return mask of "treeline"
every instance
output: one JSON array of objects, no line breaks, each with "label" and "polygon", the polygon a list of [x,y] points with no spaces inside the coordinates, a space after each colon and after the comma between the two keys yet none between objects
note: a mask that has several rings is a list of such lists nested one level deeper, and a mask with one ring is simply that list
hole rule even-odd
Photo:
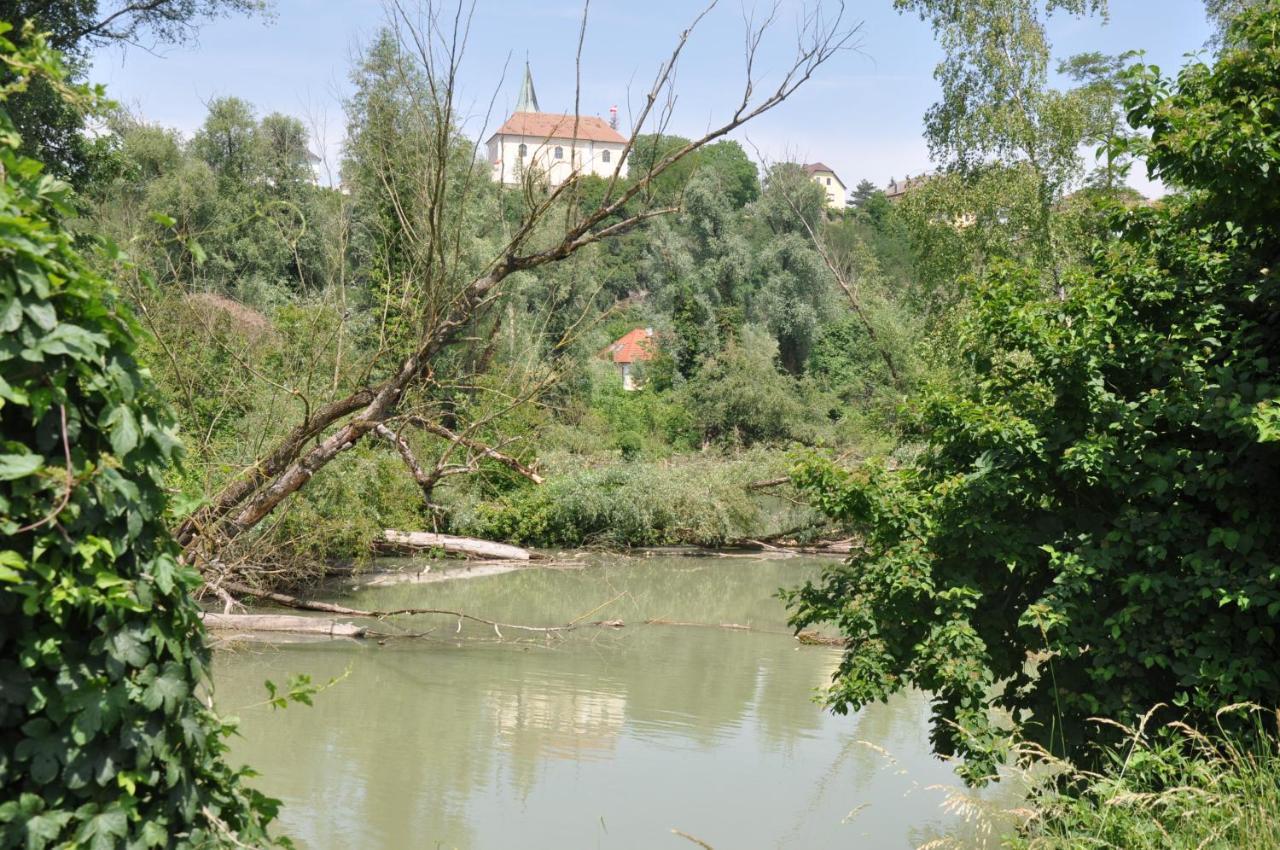
[{"label": "treeline", "polygon": [[[878,195],[848,215],[827,212],[823,192],[793,163],[758,168],[735,141],[711,143],[661,175],[612,220],[652,206],[681,208],[556,264],[518,274],[518,285],[441,360],[428,386],[415,395],[416,416],[588,490],[603,486],[588,470],[621,463],[615,476],[653,476],[691,451],[725,459],[752,446],[765,449],[763,478],[784,468],[783,450],[794,443],[868,452],[891,435],[907,392],[924,366],[916,342],[936,317],[914,285],[917,256],[905,215]],[[150,333],[145,356],[181,421],[190,453],[177,482],[189,507],[206,502],[315,408],[387,374],[412,343],[421,312],[444,309],[439,282],[414,225],[426,214],[431,173],[442,161],[459,202],[442,210],[457,237],[454,279],[478,272],[541,198],[492,184],[470,141],[450,127],[439,150],[425,81],[389,32],[373,41],[352,72],[347,138],[340,163],[317,162],[305,124],[231,97],[211,101],[203,126],[189,138],[121,112],[110,115],[81,189],[83,230],[125,247],[129,261],[106,270],[122,281]],[[535,485],[506,465],[441,433],[403,425],[396,429],[433,481],[425,490],[389,440],[361,446],[309,484],[253,542],[255,560],[294,555],[298,564],[365,554],[382,527],[433,527],[480,533],[502,528],[476,519],[527,504]],[[693,542],[711,544],[781,531],[770,510],[742,510],[741,474],[730,473],[708,509],[735,518],[656,533],[633,524],[556,523],[518,538],[537,544]],[[616,370],[599,352],[637,326],[654,329],[657,357],[639,366],[639,392],[624,392]],[[585,216],[602,201],[606,181],[586,177],[556,202],[556,216]],[[630,165],[634,181],[687,138],[640,135]]]}]

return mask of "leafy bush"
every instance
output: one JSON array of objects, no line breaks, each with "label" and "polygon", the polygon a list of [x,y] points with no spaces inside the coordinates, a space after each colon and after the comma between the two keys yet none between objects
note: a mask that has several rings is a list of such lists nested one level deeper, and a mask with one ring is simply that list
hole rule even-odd
[{"label": "leafy bush", "polygon": [[358,445],[347,452],[342,463],[329,465],[317,473],[307,487],[284,507],[280,519],[263,535],[253,535],[242,544],[259,561],[264,560],[264,550],[274,558],[289,559],[299,565],[291,572],[295,580],[321,567],[325,561],[335,559],[360,559],[370,556],[373,544],[387,528],[417,530],[429,522],[422,493],[405,469],[402,460],[389,448],[380,443]]},{"label": "leafy bush", "polygon": [[917,421],[928,446],[912,468],[870,465],[849,474],[819,461],[802,465],[796,476],[823,509],[863,530],[866,545],[853,560],[790,596],[796,627],[834,620],[850,640],[828,700],[843,712],[912,684],[935,694],[933,738],[940,751],[964,753],[970,777],[987,775],[1008,739],[990,710],[1006,711],[1029,739],[1089,764],[1092,716],[1131,719],[1152,703],[1169,702],[1190,719],[1212,718],[1218,706],[1241,701],[1280,704],[1280,525],[1271,506],[1280,492],[1280,436],[1277,432],[1280,289],[1272,269],[1280,250],[1280,146],[1280,3],[1272,0],[1242,14],[1215,69],[1193,64],[1173,87],[1147,68],[1129,92],[1130,115],[1153,131],[1142,152],[1156,174],[1191,189],[1190,195],[1118,219],[1124,237],[1098,247],[1092,274],[1067,279],[1062,300],[1044,291],[1039,270],[1002,264],[982,284],[961,338],[970,374],[930,392]]},{"label": "leafy bush", "polygon": [[687,400],[697,426],[706,437],[744,445],[760,442],[781,441],[791,436],[793,423],[804,416],[796,392],[795,381],[777,369],[778,343],[762,328],[747,325],[743,328],[739,338],[730,341],[722,351],[712,356],[687,385]]},{"label": "leafy bush", "polygon": [[731,540],[768,534],[776,523],[795,519],[766,510],[760,499],[745,488],[745,484],[780,472],[783,459],[756,453],[734,461],[712,456],[650,463],[636,462],[560,472],[539,487],[529,487],[499,499],[458,506],[453,514],[452,529],[463,534],[530,545],[551,546],[607,545],[612,546],[647,546],[681,544],[716,546]]},{"label": "leafy bush", "polygon": [[[109,284],[89,271],[62,222],[70,215],[68,187],[44,175],[38,163],[15,154],[20,140],[0,109],[0,370],[0,774],[0,847],[242,847],[244,842],[263,843],[276,806],[247,787],[224,760],[230,726],[207,708],[198,691],[209,684],[203,626],[189,592],[199,579],[179,562],[165,526],[163,474],[179,452],[172,416],[159,400],[148,374],[134,359],[138,327]],[[52,55],[15,54],[0,28],[0,55],[21,79],[35,61],[58,79]]]}]

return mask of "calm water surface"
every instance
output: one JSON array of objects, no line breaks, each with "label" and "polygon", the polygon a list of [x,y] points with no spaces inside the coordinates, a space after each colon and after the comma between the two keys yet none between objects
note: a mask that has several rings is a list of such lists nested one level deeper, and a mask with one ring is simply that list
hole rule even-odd
[{"label": "calm water surface", "polygon": [[[581,569],[531,569],[458,581],[369,587],[352,592],[343,601],[365,608],[444,607],[512,623],[565,623],[610,602],[586,619],[622,619],[621,630],[588,629],[552,640],[457,625],[442,617],[394,624],[395,628],[436,631],[415,640],[238,644],[216,653],[215,674],[219,707],[243,719],[232,755],[255,766],[263,790],[284,800],[283,830],[309,850],[372,848],[532,848],[693,848],[676,828],[723,850],[758,848],[910,848],[960,829],[940,807],[944,794],[930,785],[957,785],[953,770],[928,754],[925,696],[913,693],[847,717],[832,716],[813,701],[814,691],[827,683],[839,657],[834,648],[799,645],[784,629],[784,611],[774,592],[817,574],[821,561],[600,556]],[[265,678],[280,683],[296,672],[324,681],[350,670],[346,678],[305,706],[274,712],[262,706]],[[681,625],[642,625],[645,619],[750,625],[760,632]]]}]

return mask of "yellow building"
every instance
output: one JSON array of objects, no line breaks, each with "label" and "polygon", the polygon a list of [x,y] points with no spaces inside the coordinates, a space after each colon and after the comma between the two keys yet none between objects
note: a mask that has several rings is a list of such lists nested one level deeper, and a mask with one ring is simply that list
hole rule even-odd
[{"label": "yellow building", "polygon": [[845,210],[847,188],[833,170],[822,162],[803,165],[804,169],[811,179],[823,188],[827,196],[827,205],[829,209],[838,210]]}]

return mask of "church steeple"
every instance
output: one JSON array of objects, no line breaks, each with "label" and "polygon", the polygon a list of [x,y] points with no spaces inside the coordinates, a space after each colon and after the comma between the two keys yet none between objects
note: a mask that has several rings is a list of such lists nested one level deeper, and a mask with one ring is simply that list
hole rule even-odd
[{"label": "church steeple", "polygon": [[515,110],[517,112],[540,112],[536,95],[533,84],[529,63],[526,61],[525,73]]}]

